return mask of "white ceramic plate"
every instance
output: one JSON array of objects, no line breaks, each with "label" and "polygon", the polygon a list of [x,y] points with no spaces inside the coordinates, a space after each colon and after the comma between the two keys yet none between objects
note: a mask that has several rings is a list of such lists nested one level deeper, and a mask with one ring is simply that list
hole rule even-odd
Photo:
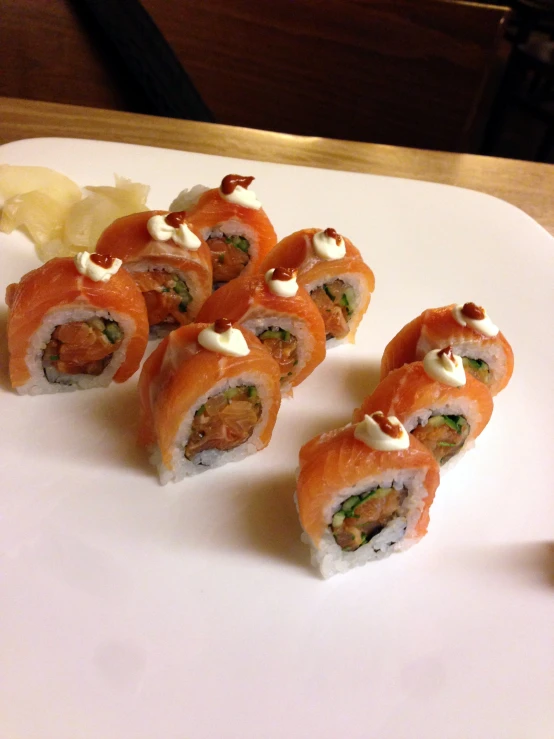
[{"label": "white ceramic plate", "polygon": [[[111,184],[113,172],[152,185],[149,206],[164,209],[179,190],[199,182],[214,186],[229,172],[256,175],[255,189],[281,236],[303,227],[331,225],[358,244],[376,276],[376,292],[354,347],[337,348],[282,408],[270,447],[255,457],[175,486],[162,487],[135,444],[136,380],[106,390],[23,398],[10,391],[6,371],[5,310],[2,314],[0,413],[0,736],[9,739],[146,739],[425,738],[550,739],[554,734],[554,519],[552,419],[554,240],[528,216],[504,202],[476,192],[413,181],[277,165],[95,141],[38,138],[0,147],[0,163],[49,165],[84,184]],[[468,300],[483,304],[513,345],[517,364],[511,384],[497,399],[493,418],[474,449],[442,483],[433,508],[429,536],[409,552],[323,582],[310,567],[292,500],[298,448],[313,435],[344,423],[374,381],[382,348],[401,326],[425,308]],[[32,246],[22,235],[0,236],[0,289],[39,264]]]}]

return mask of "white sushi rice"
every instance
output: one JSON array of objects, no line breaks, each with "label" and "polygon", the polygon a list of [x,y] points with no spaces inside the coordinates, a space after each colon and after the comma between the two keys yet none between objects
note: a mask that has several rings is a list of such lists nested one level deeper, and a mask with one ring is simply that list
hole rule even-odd
[{"label": "white sushi rice", "polygon": [[[399,470],[393,469],[380,471],[378,475],[373,475],[362,480],[352,487],[337,493],[322,514],[328,525],[318,545],[315,545],[307,533],[302,534],[302,541],[310,545],[312,565],[320,570],[322,576],[326,579],[336,574],[341,574],[372,561],[381,559],[395,552],[403,551],[417,542],[416,538],[410,537],[418,522],[426,501],[428,493],[423,483],[428,469],[417,468],[413,470],[407,469]],[[330,527],[333,516],[340,508],[343,502],[350,497],[372,490],[377,487],[393,487],[398,490],[407,489],[407,496],[400,508],[397,516],[390,521],[381,531],[368,542],[352,552],[342,550],[335,540]]]},{"label": "white sushi rice", "polygon": [[[173,442],[171,454],[171,469],[164,465],[159,448],[155,448],[152,452],[150,460],[157,468],[161,485],[171,482],[178,482],[188,476],[194,475],[229,463],[238,461],[262,449],[263,445],[260,438],[261,432],[267,424],[269,410],[272,400],[270,392],[265,382],[265,377],[258,373],[251,372],[242,374],[231,379],[224,379],[210,388],[209,392],[198,398],[195,404],[188,411],[183,418]],[[191,432],[192,424],[196,411],[212,397],[232,388],[245,385],[256,387],[262,406],[262,412],[251,436],[241,445],[228,451],[221,451],[216,449],[203,451],[190,460],[186,458],[184,451]]]},{"label": "white sushi rice", "polygon": [[[31,376],[27,383],[17,388],[18,393],[24,395],[33,395],[65,392],[74,390],[108,386],[125,359],[128,345],[135,331],[135,323],[129,316],[113,311],[98,310],[87,307],[74,306],[51,310],[46,314],[40,327],[31,338],[25,361]],[[123,340],[102,373],[96,376],[84,374],[63,374],[56,372],[54,368],[49,368],[50,381],[46,376],[43,364],[43,353],[56,327],[70,322],[87,321],[95,317],[117,322],[123,333]]]},{"label": "white sushi rice", "polygon": [[[357,273],[345,273],[340,275],[331,274],[324,278],[320,279],[304,284],[305,289],[309,294],[328,283],[338,279],[344,282],[346,286],[354,291],[354,299],[350,306],[353,312],[347,323],[357,325],[362,317],[358,315],[361,304],[360,296],[367,292],[367,286],[365,280],[360,277]],[[355,330],[350,330],[348,334],[342,339],[330,338],[326,343],[326,348],[331,349],[342,344],[349,343],[353,343],[355,336]]]},{"label": "white sushi rice", "polygon": [[241,323],[245,328],[251,331],[257,336],[272,327],[277,327],[289,332],[297,338],[297,356],[298,362],[293,371],[293,375],[281,384],[281,392],[285,395],[290,394],[292,390],[292,381],[297,374],[304,368],[313,350],[313,338],[304,321],[293,316],[282,315],[253,317]]}]

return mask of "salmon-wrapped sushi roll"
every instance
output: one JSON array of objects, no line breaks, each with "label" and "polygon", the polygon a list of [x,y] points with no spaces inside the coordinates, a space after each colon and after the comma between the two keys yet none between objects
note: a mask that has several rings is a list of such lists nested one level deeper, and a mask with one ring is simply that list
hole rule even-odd
[{"label": "salmon-wrapped sushi roll", "polygon": [[225,316],[234,323],[239,323],[258,336],[263,345],[278,362],[281,373],[281,385],[283,393],[287,394],[311,374],[325,357],[325,328],[319,312],[307,293],[297,282],[293,270],[278,268],[270,270],[264,275],[242,276],[221,287],[207,301],[199,313],[199,321],[212,322],[221,316]]},{"label": "salmon-wrapped sushi roll", "polygon": [[186,210],[188,221],[196,228],[207,242],[211,251],[214,287],[218,287],[242,274],[252,274],[256,272],[262,260],[276,243],[277,239],[274,229],[260,202],[253,191],[248,189],[254,178],[231,174],[224,177],[219,188],[211,189],[198,186],[189,191],[184,191],[171,203],[170,210]]},{"label": "salmon-wrapped sushi roll", "polygon": [[312,548],[312,564],[320,569],[325,578],[407,548],[420,540],[428,530],[429,510],[439,483],[439,467],[432,454],[393,417],[377,413],[365,417],[360,423],[319,435],[300,450],[300,466],[297,482],[297,503],[300,521],[305,533],[303,538]]},{"label": "salmon-wrapped sushi roll", "polygon": [[354,342],[357,329],[369,305],[375,282],[373,272],[364,262],[359,251],[349,239],[340,235],[332,228],[322,230],[311,228],[296,232],[279,242],[263,262],[260,269],[263,272],[279,266],[295,269],[298,273],[298,281],[308,292],[318,308],[325,324],[327,339],[334,344],[344,341]]},{"label": "salmon-wrapped sushi roll", "polygon": [[393,371],[382,380],[372,394],[365,399],[360,409],[354,410],[353,421],[358,422],[366,415],[381,409],[386,415],[395,415],[408,431],[418,438],[433,454],[436,460],[442,465],[464,450],[468,450],[489,422],[493,408],[492,396],[487,386],[464,371],[462,358],[454,354],[449,346],[442,350],[431,350],[421,362],[413,362]]},{"label": "salmon-wrapped sushi roll", "polygon": [[221,318],[213,324],[191,324],[169,333],[144,364],[139,381],[141,416],[138,442],[152,451],[152,461],[157,467],[162,484],[243,458],[266,447],[270,440],[280,404],[280,374],[278,365],[253,334],[240,327],[233,327],[230,321]]},{"label": "salmon-wrapped sushi roll", "polygon": [[124,266],[133,277],[143,295],[148,313],[151,336],[162,336],[181,325],[185,325],[194,321],[201,306],[212,291],[212,267],[210,250],[198,231],[186,220],[184,212],[146,211],[119,218],[102,233],[96,247],[96,253],[109,254],[122,260]]},{"label": "salmon-wrapped sushi roll", "polygon": [[488,386],[493,396],[506,387],[512,375],[514,364],[514,356],[510,344],[488,316],[485,309],[470,302],[462,305],[454,304],[439,308],[427,310],[404,327],[386,346],[381,363],[381,378],[385,377],[389,372],[407,363],[422,359],[431,350],[451,346],[454,352],[462,357],[466,371]]},{"label": "salmon-wrapped sushi roll", "polygon": [[21,394],[38,394],[106,386],[112,381],[124,382],[138,369],[148,342],[148,321],[143,298],[131,276],[122,269],[120,259],[83,252],[72,258],[56,258],[24,276],[19,283],[10,285],[6,293],[6,301],[9,307],[8,330],[9,369],[12,386]]}]

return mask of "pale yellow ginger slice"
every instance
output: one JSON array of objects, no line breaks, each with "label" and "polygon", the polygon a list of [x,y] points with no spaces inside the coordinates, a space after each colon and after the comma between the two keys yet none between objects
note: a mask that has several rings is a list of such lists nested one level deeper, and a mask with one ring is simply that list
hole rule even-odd
[{"label": "pale yellow ginger slice", "polygon": [[7,197],[0,220],[0,230],[9,233],[18,228],[26,229],[36,246],[39,258],[44,262],[56,256],[72,256],[80,250],[94,251],[99,236],[113,221],[121,217],[146,210],[146,201],[150,187],[115,175],[116,186],[90,186],[86,188],[90,193],[83,198],[80,188],[68,178],[61,174],[43,167],[20,167],[0,164],[0,199]]},{"label": "pale yellow ginger slice", "polygon": [[15,196],[38,190],[48,195],[56,201],[69,205],[81,199],[81,190],[78,185],[65,175],[46,167],[0,164],[0,208],[8,200]]},{"label": "pale yellow ginger slice", "polygon": [[0,223],[0,230],[6,233],[11,233],[14,229],[25,228],[35,244],[43,244],[61,236],[64,222],[69,207],[57,201],[48,195],[38,190],[11,197],[4,206]]}]

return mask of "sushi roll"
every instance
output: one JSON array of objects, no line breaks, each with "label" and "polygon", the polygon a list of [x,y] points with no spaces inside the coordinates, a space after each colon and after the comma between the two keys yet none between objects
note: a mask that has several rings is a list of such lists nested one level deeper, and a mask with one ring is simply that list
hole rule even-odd
[{"label": "sushi roll", "polygon": [[161,483],[176,482],[183,478],[232,461],[237,461],[266,447],[270,440],[280,405],[280,372],[277,364],[254,335],[223,318],[212,324],[191,324],[171,332],[160,344],[144,364],[139,381],[140,410],[139,443],[152,451],[151,462],[157,466]]},{"label": "sushi roll", "polygon": [[278,241],[272,225],[255,194],[249,187],[254,178],[231,174],[224,177],[219,188],[207,189],[202,186],[197,186],[190,191],[183,191],[170,206],[170,210],[186,210],[188,220],[207,242],[211,251],[214,287],[218,287],[242,274],[251,274],[255,273],[264,257]]},{"label": "sushi roll", "polygon": [[432,454],[393,417],[388,417],[379,412],[363,418],[361,422],[317,436],[301,448],[296,497],[300,521],[304,531],[303,538],[311,547],[313,566],[318,567],[325,578],[403,550],[419,541],[428,530],[429,510],[439,483],[439,467]]},{"label": "sushi roll", "polygon": [[294,271],[281,268],[269,270],[265,275],[242,276],[224,285],[209,298],[200,311],[199,322],[212,322],[223,315],[234,323],[238,323],[254,333],[279,364],[281,375],[281,386],[283,394],[290,394],[291,390],[309,376],[325,357],[325,328],[319,312],[307,293],[297,282]]},{"label": "sushi roll", "polygon": [[21,394],[39,394],[107,386],[111,381],[124,382],[138,369],[148,342],[148,319],[143,298],[133,279],[121,266],[120,260],[107,256],[80,252],[73,258],[56,258],[24,276],[19,283],[8,286],[6,299],[9,309],[8,326],[9,372],[12,386]]},{"label": "sushi roll", "polygon": [[201,306],[212,291],[212,267],[210,250],[196,229],[189,224],[182,212],[148,211],[134,214],[117,219],[100,235],[95,251],[100,254],[109,254],[122,260],[124,267],[133,277],[145,300],[151,335],[155,337],[165,336],[170,330],[194,321]]},{"label": "sushi roll", "polygon": [[395,415],[408,431],[429,449],[439,464],[443,465],[462,451],[470,448],[489,422],[493,408],[493,399],[488,387],[465,371],[462,358],[452,353],[451,346],[441,350],[431,350],[422,361],[404,365],[388,374],[353,414],[353,421],[357,422],[366,415],[381,409],[386,415]]},{"label": "sushi roll", "polygon": [[354,342],[357,329],[369,305],[375,282],[373,272],[364,262],[359,251],[349,239],[340,235],[332,227],[322,230],[311,228],[296,232],[279,242],[262,263],[261,272],[280,266],[295,269],[298,273],[298,281],[307,291],[318,308],[325,324],[327,340],[333,345],[345,341]]},{"label": "sushi roll", "polygon": [[385,377],[388,373],[404,364],[422,359],[431,350],[451,346],[455,354],[461,356],[467,372],[488,386],[493,396],[506,387],[512,375],[514,364],[514,355],[509,342],[489,318],[485,309],[470,302],[462,305],[453,304],[448,306],[427,310],[405,326],[386,346],[381,363],[381,378]]}]

